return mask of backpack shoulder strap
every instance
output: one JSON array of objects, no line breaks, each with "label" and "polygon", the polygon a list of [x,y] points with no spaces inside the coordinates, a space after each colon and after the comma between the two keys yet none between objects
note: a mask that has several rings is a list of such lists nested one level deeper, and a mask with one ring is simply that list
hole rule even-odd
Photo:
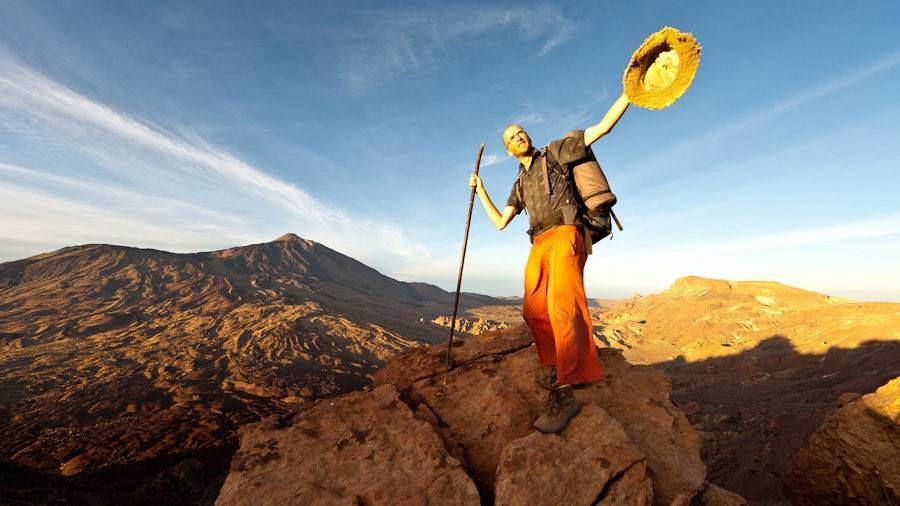
[{"label": "backpack shoulder strap", "polygon": [[545,147],[540,158],[540,162],[544,185],[547,195],[551,194],[551,189],[547,164],[547,157],[550,156],[549,149]]},{"label": "backpack shoulder strap", "polygon": [[523,172],[521,168],[520,168],[515,181],[514,184],[518,200],[524,209],[524,204],[525,204],[523,191],[521,185],[523,184],[521,183]]}]

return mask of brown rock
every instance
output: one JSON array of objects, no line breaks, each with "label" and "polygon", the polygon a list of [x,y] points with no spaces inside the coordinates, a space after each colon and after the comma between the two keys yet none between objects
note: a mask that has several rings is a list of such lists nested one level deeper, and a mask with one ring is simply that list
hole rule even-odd
[{"label": "brown rock", "polygon": [[546,435],[534,432],[529,435],[511,442],[503,449],[497,472],[495,491],[497,505],[555,504],[589,505],[594,504],[650,504],[653,496],[652,484],[643,466],[643,457],[620,424],[599,407],[589,403],[562,433]]},{"label": "brown rock", "polygon": [[[408,388],[413,382],[443,374],[446,369],[446,344],[415,348],[396,356],[389,361],[387,365],[374,375],[375,385],[394,384],[400,391]],[[462,341],[454,341],[452,359],[454,367],[466,364],[485,356],[509,353],[529,346],[533,342],[525,324],[520,324],[513,327]]]},{"label": "brown rock", "polygon": [[621,423],[636,445],[645,455],[647,465],[653,474],[654,500],[657,504],[670,504],[680,495],[685,496],[690,500],[702,487],[706,477],[706,467],[700,457],[701,440],[682,412],[673,405],[670,399],[671,384],[665,375],[650,367],[632,365],[625,361],[620,354],[610,349],[599,349],[600,359],[607,373],[607,381],[592,388],[579,391],[579,396],[584,400],[589,400],[604,408],[608,413]]},{"label": "brown rock", "polygon": [[[256,426],[246,431],[218,502],[250,501],[264,497],[266,501],[390,503],[402,502],[431,503],[478,501],[506,504],[689,504],[705,486],[705,467],[699,457],[699,438],[682,413],[669,400],[670,384],[662,373],[650,367],[629,365],[615,349],[597,350],[608,380],[576,390],[584,405],[582,411],[560,435],[535,434],[531,425],[543,408],[547,393],[533,381],[538,367],[535,350],[521,328],[468,337],[463,346],[454,347],[454,367],[445,375],[441,345],[407,351],[393,359],[376,378],[377,389],[322,401],[286,422],[289,426],[279,430]],[[393,382],[405,387],[400,396]]]},{"label": "brown rock", "polygon": [[[441,423],[437,429],[448,447],[457,444],[463,446],[470,474],[484,495],[492,493],[501,453],[508,443],[533,433],[531,425],[543,408],[547,393],[533,382],[538,365],[534,347],[520,348],[524,339],[501,334],[469,337],[458,355],[460,365],[444,376],[435,372],[441,370],[442,364],[434,364],[426,350],[412,350],[391,361],[377,381],[395,380],[407,385],[415,377],[423,378],[411,384],[408,391],[410,398],[428,405]],[[635,445],[646,456],[646,465],[653,475],[654,499],[659,504],[669,504],[680,495],[690,500],[702,487],[705,480],[705,467],[699,456],[700,439],[681,412],[669,400],[670,384],[663,374],[647,366],[631,366],[615,350],[598,350],[601,362],[607,373],[607,380],[577,391],[579,398],[600,407],[620,423]]]},{"label": "brown rock", "polygon": [[429,423],[417,420],[407,406],[399,400],[394,386],[384,385],[370,392],[359,392],[322,402],[296,417],[290,426],[279,429],[265,428],[261,423],[242,428],[241,448],[232,460],[231,469],[216,504],[425,504],[430,503],[479,504],[479,495],[473,483],[465,473],[460,461],[450,456]]},{"label": "brown rock", "polygon": [[690,416],[699,413],[701,409],[698,403],[691,401],[679,407],[685,415]]},{"label": "brown rock", "polygon": [[785,478],[785,489],[794,504],[856,503],[865,504],[900,504],[900,377],[897,377],[870,394],[850,402],[833,414],[810,439],[808,444],[790,457]]},{"label": "brown rock", "polygon": [[598,504],[614,506],[626,506],[651,504],[653,501],[653,490],[648,468],[644,462],[638,462],[633,465],[614,481],[607,494]]},{"label": "brown rock", "polygon": [[854,392],[848,392],[841,394],[838,398],[836,403],[838,407],[842,407],[847,404],[861,397],[861,394]]},{"label": "brown rock", "polygon": [[746,500],[741,496],[716,485],[711,483],[707,483],[705,488],[700,496],[700,503],[705,506],[744,506],[748,504]]}]

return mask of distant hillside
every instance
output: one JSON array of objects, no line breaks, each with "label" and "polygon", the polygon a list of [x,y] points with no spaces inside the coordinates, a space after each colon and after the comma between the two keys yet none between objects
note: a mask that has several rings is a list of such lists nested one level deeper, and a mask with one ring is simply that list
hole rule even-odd
[{"label": "distant hillside", "polygon": [[900,374],[900,303],[859,303],[767,281],[729,281],[685,276],[662,293],[619,302],[597,319],[594,333],[598,345],[619,348],[631,362],[653,364],[672,378],[672,397],[704,439],[702,455],[710,470],[710,481],[738,493],[754,504],[774,504],[786,501],[782,478],[788,459],[842,402],[838,400],[846,393],[867,394]]},{"label": "distant hillside", "polygon": [[[400,282],[322,245],[290,234],[271,242],[189,255],[110,245],[77,246],[0,265],[0,429],[7,435],[0,440],[0,459],[70,476],[87,470],[139,463],[152,463],[189,455],[216,455],[223,465],[236,443],[235,430],[241,424],[295,408],[307,400],[363,388],[388,357],[422,343],[437,343],[447,338],[447,330],[429,323],[434,317],[452,311],[453,294],[432,285]],[[464,293],[462,305],[504,304],[504,300]]]}]

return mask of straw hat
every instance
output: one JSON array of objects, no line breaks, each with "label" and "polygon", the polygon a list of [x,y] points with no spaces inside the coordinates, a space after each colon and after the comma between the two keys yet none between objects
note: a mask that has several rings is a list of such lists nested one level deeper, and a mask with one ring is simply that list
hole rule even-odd
[{"label": "straw hat", "polygon": [[665,27],[650,35],[634,53],[623,77],[624,92],[632,104],[649,109],[662,109],[674,103],[689,87],[697,71],[699,64],[701,47],[691,33],[683,33],[673,27]]}]

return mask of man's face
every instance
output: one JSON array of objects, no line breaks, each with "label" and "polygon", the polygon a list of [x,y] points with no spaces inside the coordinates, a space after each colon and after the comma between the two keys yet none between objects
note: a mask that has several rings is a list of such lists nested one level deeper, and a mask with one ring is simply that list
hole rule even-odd
[{"label": "man's face", "polygon": [[512,125],[506,128],[503,135],[504,144],[509,154],[514,157],[525,155],[531,151],[532,147],[531,139],[521,127],[517,125]]}]

